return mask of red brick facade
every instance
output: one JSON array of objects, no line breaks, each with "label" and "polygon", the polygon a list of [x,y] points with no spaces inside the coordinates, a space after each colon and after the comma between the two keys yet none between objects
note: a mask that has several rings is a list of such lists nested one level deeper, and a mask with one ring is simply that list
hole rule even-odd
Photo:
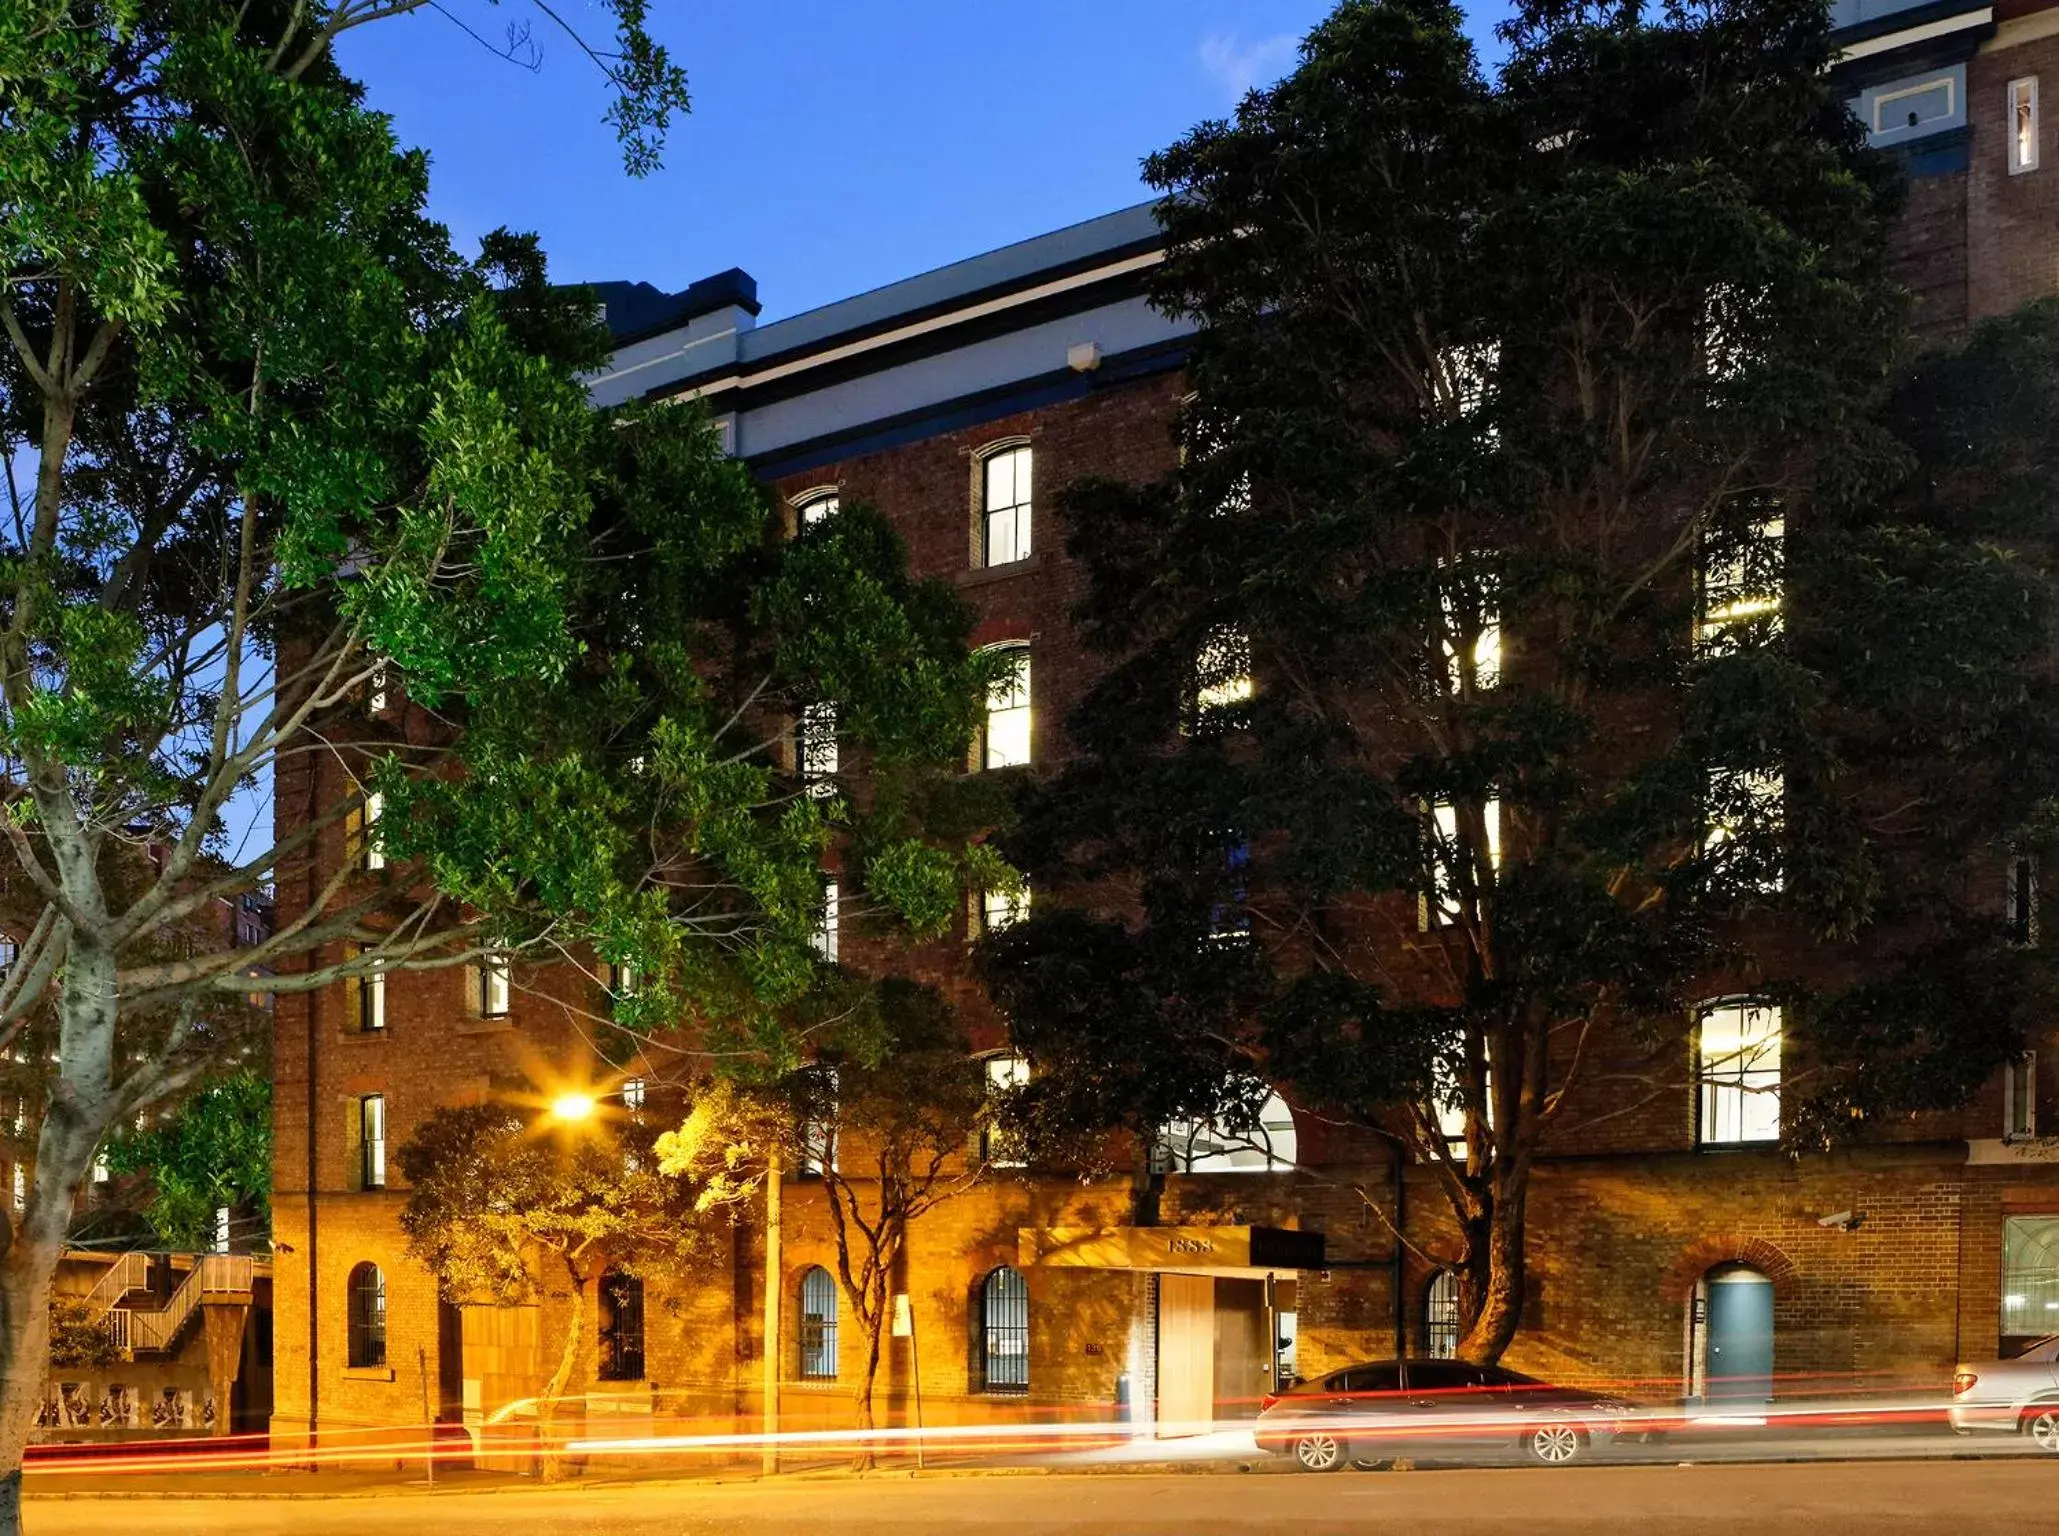
[{"label": "red brick facade", "polygon": [[[1651,1066],[1622,1044],[1623,1084],[1592,1088],[1536,1174],[1527,1314],[1510,1363],[1543,1372],[1631,1379],[1658,1397],[1682,1393],[1695,1377],[1694,1297],[1710,1269],[1741,1262],[1772,1282],[1776,1390],[1802,1393],[1832,1381],[1938,1387],[1957,1359],[1991,1356],[1998,1344],[2004,1217],[2059,1212],[2059,1155],[2039,1142],[2004,1147],[1999,1083],[1961,1115],[1911,1123],[1879,1144],[1793,1161],[1772,1148],[1697,1152],[1692,1064],[1685,1048]],[[533,1325],[468,1309],[460,1328],[401,1249],[397,1191],[359,1191],[352,1118],[361,1095],[385,1094],[389,1143],[398,1144],[427,1109],[472,1094],[523,1060],[561,1060],[577,1039],[550,989],[597,997],[587,977],[523,978],[508,1020],[470,1017],[461,973],[393,980],[383,1032],[359,1034],[341,990],[277,1004],[277,1419],[281,1442],[414,1425],[423,1413],[477,1423],[541,1382]],[[898,524],[917,571],[950,577],[977,611],[979,643],[1027,642],[1033,658],[1033,759],[1062,758],[1059,726],[1090,680],[1065,618],[1084,577],[1065,557],[1050,506],[1054,489],[1088,474],[1143,480],[1172,467],[1180,376],[1166,367],[1029,410],[1010,411],[776,477],[788,498],[826,489],[877,505]],[[1137,1207],[1128,1181],[998,1180],[918,1222],[906,1266],[930,1422],[1046,1413],[1111,1416],[1124,1392],[1142,1412],[1154,1392],[1156,1279],[1144,1272],[1029,1267],[1029,1392],[981,1392],[977,1290],[993,1268],[1015,1264],[1022,1227],[1127,1225]],[[1913,182],[1897,253],[1924,329],[1943,333],[2058,287],[2059,129],[2046,125],[2041,169],[2011,177],[2003,148],[2005,83],[2041,73],[2059,90],[2059,26],[2027,36],[2018,24],[1969,67],[1968,167]],[[1305,1172],[1168,1176],[1157,1207],[1161,1222],[1309,1228],[1325,1235],[1329,1269],[1299,1274],[1293,1294],[1302,1374],[1392,1352],[1395,1326],[1391,1163],[1373,1140],[1304,1122],[1298,1131]],[[589,1412],[641,1425],[656,1408],[725,1430],[757,1423],[763,1244],[745,1227],[699,1282],[646,1302],[646,1382],[595,1388]],[[843,1421],[848,1384],[801,1381],[795,1300],[806,1268],[835,1263],[820,1187],[794,1181],[786,1189],[783,1405],[790,1428]],[[988,448],[1025,440],[1035,457],[1035,554],[998,570],[975,569],[980,457]],[[1406,1329],[1419,1347],[1424,1286],[1454,1244],[1444,1203],[1424,1169],[1407,1169],[1401,1279]],[[345,1290],[352,1267],[370,1261],[386,1276],[387,1365],[347,1367]],[[991,1045],[1002,1029],[964,973],[962,940],[951,939],[899,960],[967,1002]],[[881,1379],[889,1420],[913,1411],[912,1350],[894,1340]],[[839,1347],[847,1379],[859,1344],[846,1305]],[[308,787],[287,773],[277,786],[284,819]],[[298,898],[282,881],[278,916],[290,921]]]}]

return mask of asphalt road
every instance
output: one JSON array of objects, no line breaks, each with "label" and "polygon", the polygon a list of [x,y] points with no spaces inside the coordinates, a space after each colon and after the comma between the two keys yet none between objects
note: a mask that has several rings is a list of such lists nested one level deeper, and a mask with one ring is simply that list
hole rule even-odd
[{"label": "asphalt road", "polygon": [[1854,1536],[2015,1536],[2054,1528],[2059,1516],[2059,1461],[2006,1461],[1735,1466],[1654,1466],[1346,1473],[1325,1476],[1183,1475],[1005,1475],[542,1490],[493,1494],[401,1494],[329,1501],[30,1498],[25,1514],[28,1536],[101,1536],[110,1531],[147,1531],[157,1536],[563,1536],[735,1536],[803,1532],[816,1536],[927,1536],[1061,1532],[1145,1536],[1275,1536],[1393,1530],[1518,1536],[1587,1533]]}]

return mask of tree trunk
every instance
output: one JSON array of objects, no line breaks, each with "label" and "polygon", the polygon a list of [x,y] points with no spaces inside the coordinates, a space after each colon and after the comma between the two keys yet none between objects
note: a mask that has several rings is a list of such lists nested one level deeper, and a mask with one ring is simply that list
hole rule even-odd
[{"label": "tree trunk", "polygon": [[1498,1361],[1513,1339],[1522,1319],[1526,1278],[1527,1174],[1507,1179],[1476,1220],[1467,1222],[1467,1245],[1461,1272],[1461,1305],[1468,1324],[1458,1349],[1460,1358],[1487,1365]]},{"label": "tree trunk", "polygon": [[64,1247],[74,1203],[113,1114],[112,1047],[117,1006],[113,956],[94,946],[74,943],[59,1001],[59,1071],[51,1086],[37,1144],[33,1183],[25,1210],[15,1218],[0,1260],[0,1536],[18,1536],[20,1529],[20,1481],[25,1449],[49,1373],[50,1300],[53,1276]]},{"label": "tree trunk", "polygon": [[565,1475],[565,1460],[559,1449],[556,1420],[556,1409],[570,1381],[584,1334],[586,1279],[568,1262],[568,1269],[572,1269],[572,1308],[558,1363],[539,1401],[539,1478],[545,1484],[561,1482]]},{"label": "tree trunk", "polygon": [[866,1328],[866,1351],[855,1391],[856,1424],[862,1438],[854,1456],[853,1471],[869,1470],[875,1465],[876,1455],[869,1437],[876,1426],[874,1411],[874,1394],[891,1300],[886,1273],[883,1268],[875,1281],[867,1281],[873,1293],[868,1302],[860,1302],[860,1317]]}]

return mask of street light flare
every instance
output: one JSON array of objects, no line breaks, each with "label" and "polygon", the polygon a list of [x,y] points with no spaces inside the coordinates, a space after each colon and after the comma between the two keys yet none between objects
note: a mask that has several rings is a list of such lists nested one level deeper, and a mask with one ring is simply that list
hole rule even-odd
[{"label": "street light flare", "polygon": [[593,1098],[588,1093],[568,1092],[559,1095],[551,1102],[550,1111],[553,1118],[566,1122],[583,1121],[592,1115],[596,1106]]}]

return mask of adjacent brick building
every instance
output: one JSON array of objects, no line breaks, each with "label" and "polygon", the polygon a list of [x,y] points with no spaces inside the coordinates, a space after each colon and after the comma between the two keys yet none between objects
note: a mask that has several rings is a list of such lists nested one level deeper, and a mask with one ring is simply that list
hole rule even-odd
[{"label": "adjacent brick building", "polygon": [[[1133,208],[760,328],[754,283],[734,270],[668,295],[646,285],[603,285],[618,352],[591,388],[597,402],[698,395],[728,444],[807,519],[840,499],[870,500],[896,521],[918,571],[953,579],[978,614],[977,642],[1026,648],[1027,696],[997,700],[996,762],[1060,760],[1063,721],[1090,676],[1065,617],[1084,580],[1056,538],[1050,492],[1084,474],[1146,479],[1174,465],[1185,334],[1141,298],[1161,246],[1148,209]],[[1654,1396],[1695,1396],[1726,1374],[1760,1397],[1845,1381],[1938,1386],[1953,1364],[2059,1328],[2059,1141],[2037,1134],[2059,1048],[2028,1057],[1959,1115],[1911,1123],[1897,1137],[1794,1161],[1771,1141],[1778,1126],[1717,1095],[1686,1051],[1636,1114],[1566,1129],[1534,1180],[1529,1304],[1511,1363],[1547,1372],[1641,1380]],[[891,1417],[912,1410],[915,1348],[930,1420],[1155,1413],[1164,1424],[1243,1410],[1281,1376],[1391,1353],[1398,1328],[1414,1351],[1451,1343],[1444,1206],[1422,1168],[1396,1168],[1378,1143],[1275,1105],[1265,1115],[1272,1153],[1187,1144],[1166,1173],[1088,1182],[1063,1175],[1001,1178],[919,1222],[906,1264],[916,1340],[895,1340],[882,1379]],[[277,1004],[277,1438],[287,1446],[410,1425],[428,1412],[483,1436],[544,1379],[534,1311],[450,1307],[403,1251],[383,1152],[435,1105],[480,1093],[520,1063],[578,1051],[565,1004],[599,1002],[598,980],[575,973],[523,978],[503,1009],[481,1008],[475,972],[392,979],[372,1028],[362,994],[343,987]],[[1943,336],[2059,286],[2059,141],[2040,124],[2037,79],[2059,80],[2059,6],[1842,0],[1837,11],[1853,108],[1912,178],[1896,252],[1926,332]],[[601,1317],[588,1340],[589,1421],[625,1434],[665,1418],[747,1429],[757,1425],[763,1247],[745,1226],[695,1283],[643,1303],[635,1377],[620,1381],[619,1318]],[[839,1421],[856,1343],[823,1288],[834,1247],[818,1187],[797,1179],[786,1191],[782,1409],[789,1428]],[[953,988],[996,1052],[1006,1031],[965,976],[957,937],[901,961]],[[306,801],[307,782],[280,774],[281,817]],[[346,857],[340,832],[316,863]],[[282,920],[301,897],[281,881]]]}]

